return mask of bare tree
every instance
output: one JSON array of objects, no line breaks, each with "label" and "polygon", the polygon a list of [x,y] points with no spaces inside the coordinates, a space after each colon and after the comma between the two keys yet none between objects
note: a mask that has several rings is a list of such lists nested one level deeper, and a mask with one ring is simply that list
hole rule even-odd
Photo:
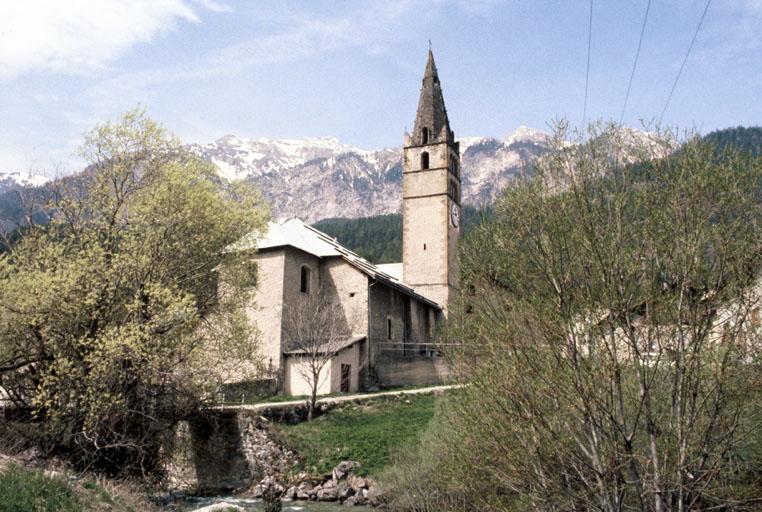
[{"label": "bare tree", "polygon": [[[453,308],[448,336],[463,343],[463,351],[453,355],[459,375],[471,384],[451,401],[446,449],[427,447],[428,452],[451,453],[432,473],[451,478],[427,494],[460,497],[468,504],[457,509],[658,512],[700,510],[758,510],[761,495],[755,474],[760,440],[759,333],[762,206],[760,200],[762,161],[733,151],[721,154],[697,138],[690,138],[665,157],[657,138],[644,138],[638,145],[622,139],[622,128],[611,125],[569,145],[570,133],[558,131],[555,150],[538,163],[534,177],[509,189],[495,207],[495,218],[477,229],[462,246],[463,285],[474,287],[464,306]],[[426,477],[408,475],[401,478],[420,481]],[[453,509],[436,503],[435,510]]]},{"label": "bare tree", "polygon": [[323,379],[330,379],[330,360],[351,341],[352,336],[350,320],[339,303],[332,299],[325,289],[320,288],[307,294],[302,294],[295,303],[284,307],[284,321],[288,338],[287,345],[292,356],[299,358],[299,362],[293,367],[308,384],[311,390],[308,400],[308,420],[313,419],[318,390]]}]

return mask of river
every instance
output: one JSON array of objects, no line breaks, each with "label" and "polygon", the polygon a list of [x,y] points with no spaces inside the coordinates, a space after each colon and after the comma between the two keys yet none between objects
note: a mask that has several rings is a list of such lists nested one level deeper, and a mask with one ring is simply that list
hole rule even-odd
[{"label": "river", "polygon": [[[261,512],[263,509],[261,500],[227,497],[211,497],[207,498],[187,498],[184,503],[174,510],[181,512],[191,512],[200,508],[217,503],[226,503],[239,506],[248,511],[252,511]],[[347,512],[351,511],[362,512],[369,512],[371,508],[358,506],[352,507],[344,506],[338,503],[303,501],[293,501],[291,502],[283,502],[282,512],[335,512],[340,511]]]}]

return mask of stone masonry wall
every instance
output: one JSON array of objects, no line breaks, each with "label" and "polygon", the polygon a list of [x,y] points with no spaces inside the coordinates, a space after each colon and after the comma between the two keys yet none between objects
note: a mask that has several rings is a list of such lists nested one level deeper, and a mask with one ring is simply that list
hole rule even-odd
[{"label": "stone masonry wall", "polygon": [[260,334],[260,345],[259,352],[263,356],[265,365],[272,365],[272,370],[278,370],[281,366],[281,322],[282,318],[285,250],[281,249],[257,252],[254,258],[257,263],[257,284],[252,303],[246,308],[247,317],[257,328]]}]

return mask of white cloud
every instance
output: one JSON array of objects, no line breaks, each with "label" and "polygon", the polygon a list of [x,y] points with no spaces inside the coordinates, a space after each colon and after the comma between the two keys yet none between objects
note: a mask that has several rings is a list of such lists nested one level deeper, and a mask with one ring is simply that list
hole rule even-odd
[{"label": "white cloud", "polygon": [[369,52],[379,52],[387,41],[399,36],[400,23],[409,17],[417,5],[416,0],[398,0],[386,2],[364,4],[361,9],[353,10],[348,14],[331,16],[318,19],[302,15],[296,16],[292,14],[282,28],[272,33],[256,35],[244,41],[235,43],[193,61],[159,68],[136,70],[109,77],[86,90],[85,95],[94,104],[100,106],[111,106],[116,98],[121,98],[128,105],[151,98],[151,91],[157,84],[184,82],[229,76],[246,68],[266,64],[291,62],[347,47],[365,46]]},{"label": "white cloud", "polygon": [[[20,1],[4,1],[0,3],[0,79],[12,78],[32,71],[78,72],[103,66],[123,54],[135,44],[147,42],[157,35],[173,28],[177,21],[199,22],[197,15],[185,0],[24,0]],[[201,0],[201,7],[218,11],[226,10],[226,6],[212,0]]]},{"label": "white cloud", "polygon": [[194,0],[199,4],[206,9],[214,12],[223,13],[231,12],[234,10],[230,6],[224,3],[213,0]]}]

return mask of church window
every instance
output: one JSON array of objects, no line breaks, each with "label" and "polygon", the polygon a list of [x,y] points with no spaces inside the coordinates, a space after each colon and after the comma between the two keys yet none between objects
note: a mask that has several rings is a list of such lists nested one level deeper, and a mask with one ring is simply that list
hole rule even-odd
[{"label": "church window", "polygon": [[309,294],[310,292],[310,285],[311,269],[306,265],[301,265],[301,273],[300,290],[302,293]]},{"label": "church window", "polygon": [[387,319],[387,339],[391,340],[392,338],[392,320],[389,316]]},{"label": "church window", "polygon": [[429,153],[424,151],[421,155],[421,169],[429,169]]},{"label": "church window", "polygon": [[424,243],[423,246],[423,250],[426,251],[427,247],[426,243]]},{"label": "church window", "polygon": [[427,127],[423,127],[422,130],[422,137],[421,135],[422,140],[422,144],[428,144],[429,134],[428,128]]}]

